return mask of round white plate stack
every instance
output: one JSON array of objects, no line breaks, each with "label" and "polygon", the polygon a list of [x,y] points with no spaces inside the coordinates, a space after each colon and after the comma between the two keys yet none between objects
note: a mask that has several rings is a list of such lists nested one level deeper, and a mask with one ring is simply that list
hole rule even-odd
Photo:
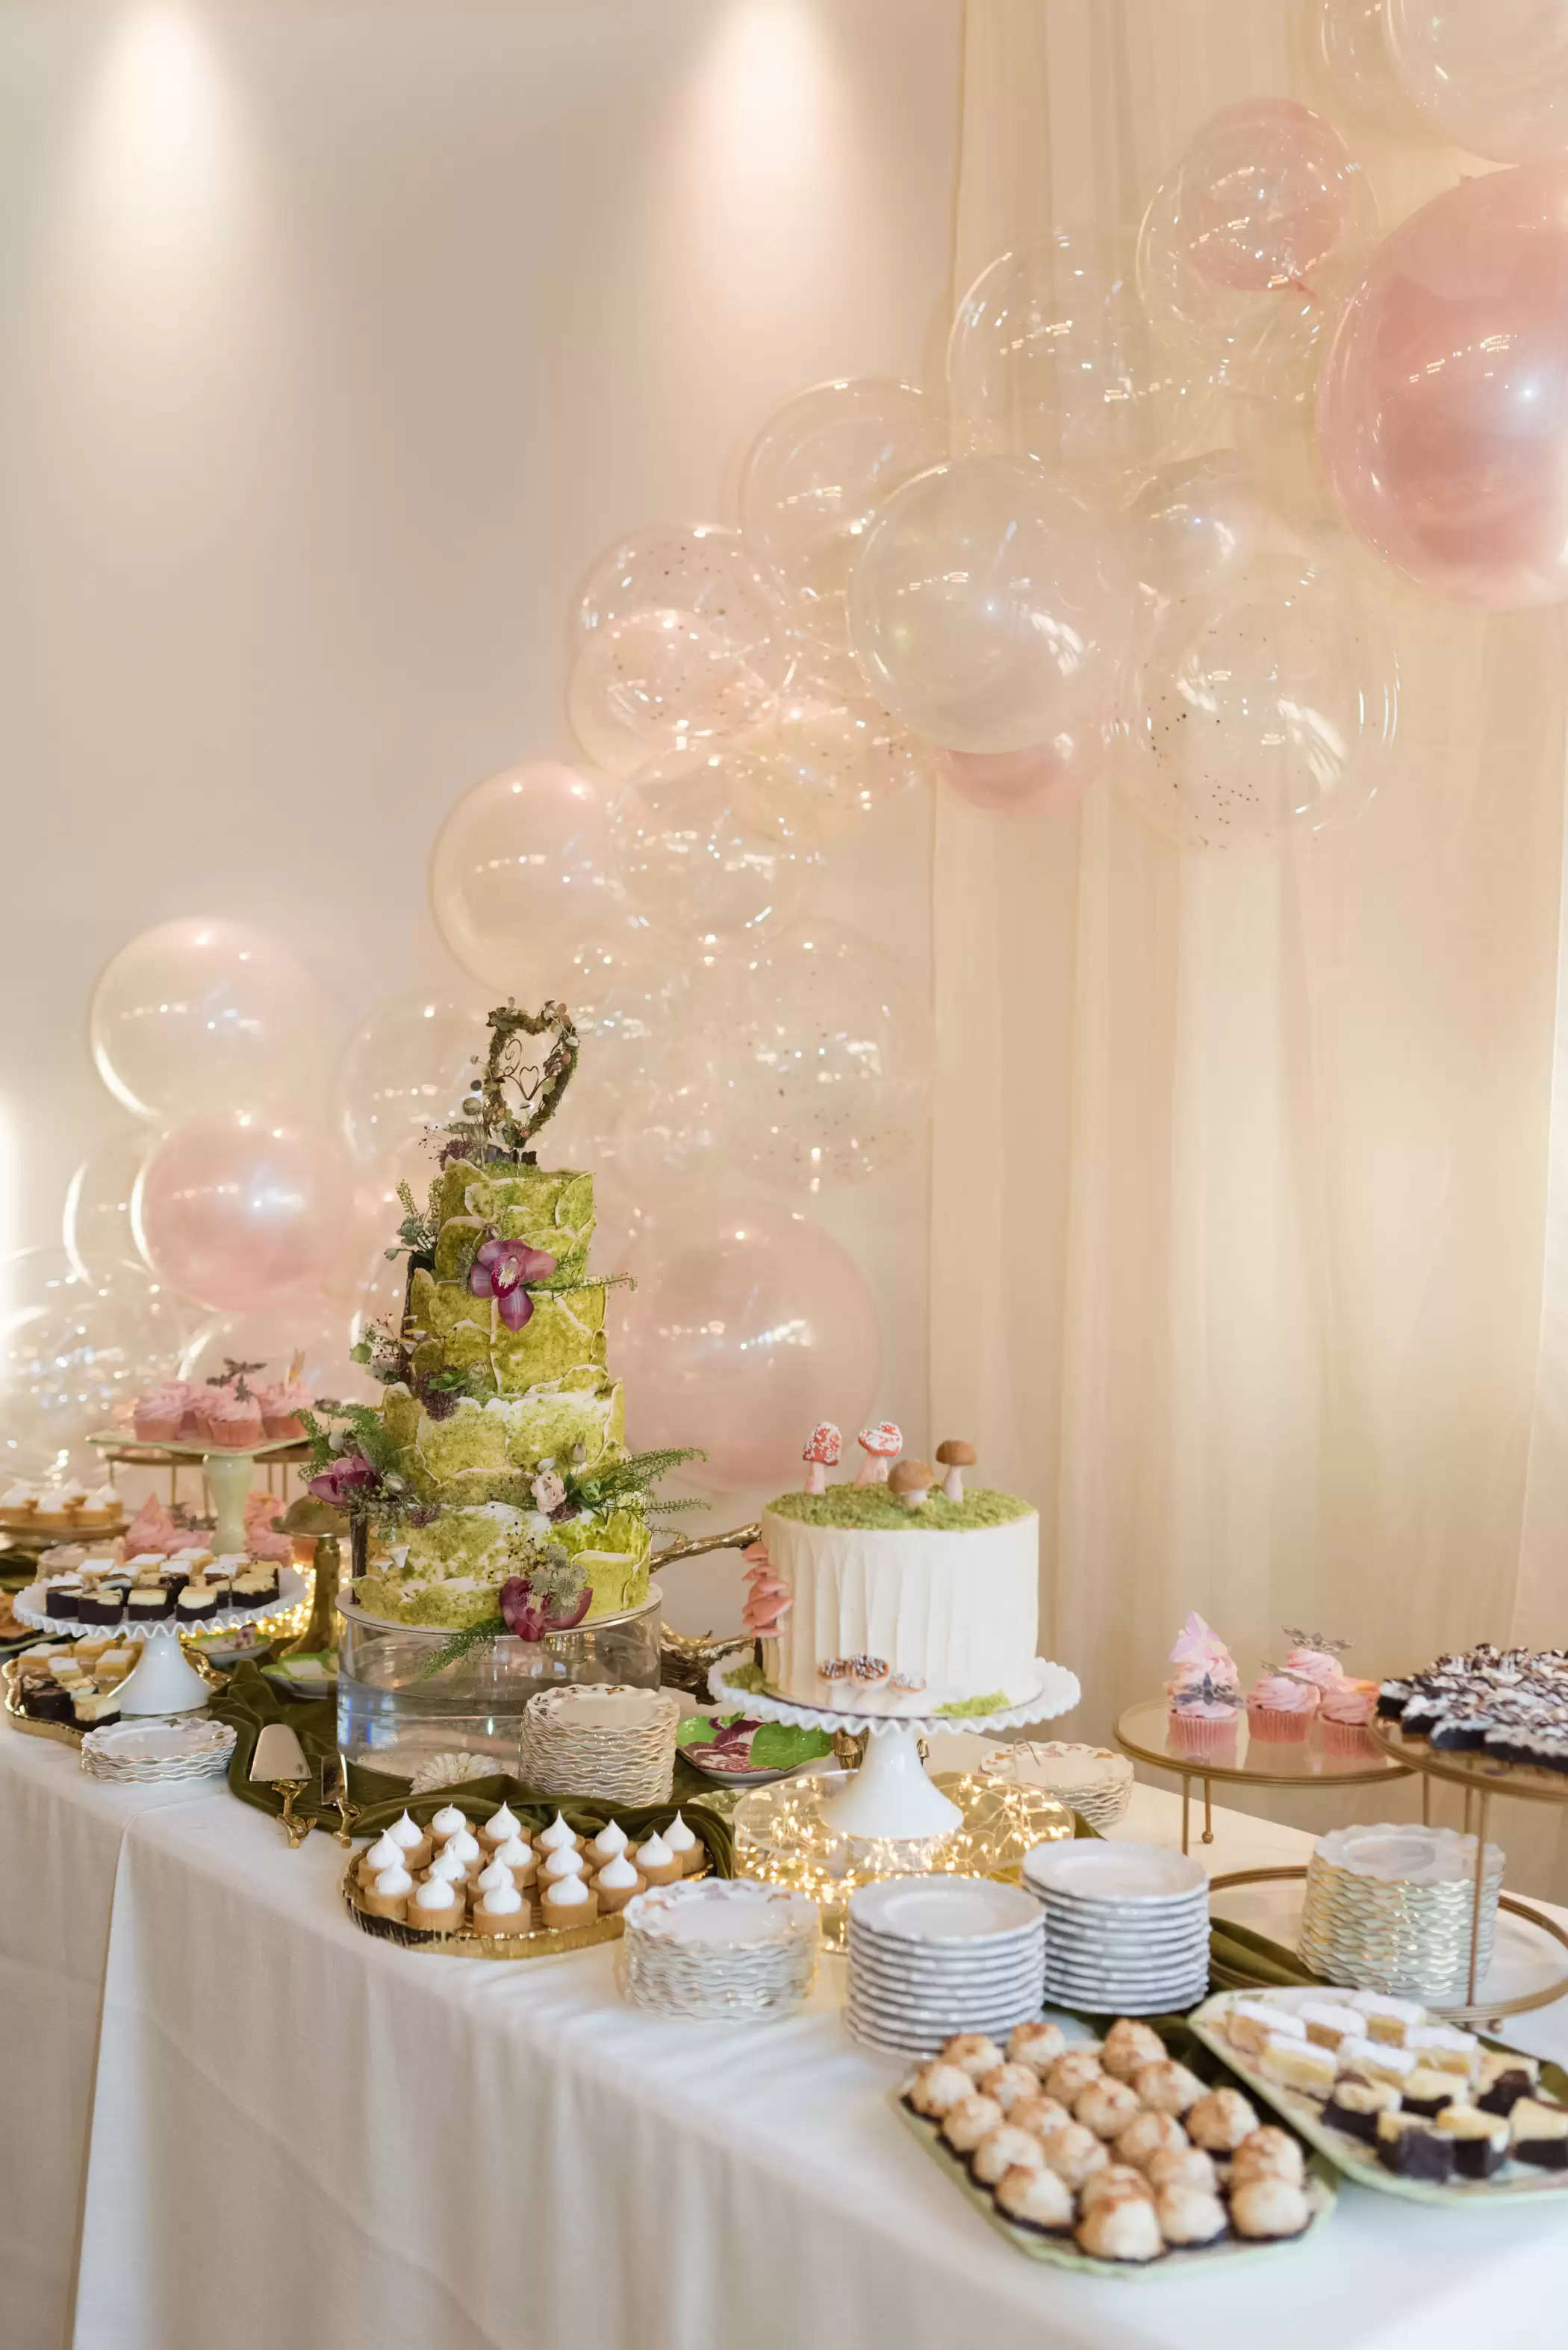
[{"label": "round white plate stack", "polygon": [[847,1907],[847,1981],[844,2018],[853,2038],[881,2050],[932,2056],[958,2031],[975,2031],[1003,2036],[1017,2023],[1039,2015],[1044,2002],[1045,1971],[1044,1923],[1038,1903],[1020,1888],[984,1878],[937,1875],[884,1879],[857,1889]]},{"label": "round white plate stack", "polygon": [[1209,1891],[1206,1875],[1197,1861],[1159,1846],[1082,1839],[1037,1846],[1023,1862],[1023,1885],[1039,1900],[1044,1913],[1046,1991],[1050,1999],[1068,2007],[1134,2015],[1160,2013],[1189,2008],[1206,1994],[1209,1981]]},{"label": "round white plate stack", "polygon": [[785,2015],[803,2004],[814,1981],[819,1945],[819,1920],[815,1905],[803,1895],[746,1880],[706,1880],[651,1887],[628,1903],[616,1965],[618,1985],[629,2002],[665,2012],[710,2020],[752,2020]]},{"label": "round white plate stack", "polygon": [[544,1794],[582,1796],[642,1806],[670,1799],[680,1702],[672,1692],[628,1685],[576,1684],[553,1688],[530,1700],[524,1710],[521,1736],[521,1774],[525,1785]]},{"label": "round white plate stack", "polygon": [[981,1763],[982,1776],[1049,1793],[1102,1834],[1121,1820],[1130,1803],[1134,1774],[1131,1760],[1119,1753],[1081,1742],[1018,1741],[1004,1745]]},{"label": "round white plate stack", "polygon": [[170,1721],[125,1721],[87,1733],[81,1743],[81,1765],[87,1774],[106,1782],[124,1783],[163,1783],[222,1775],[226,1770],[236,1742],[233,1727],[217,1720],[187,1718]]}]

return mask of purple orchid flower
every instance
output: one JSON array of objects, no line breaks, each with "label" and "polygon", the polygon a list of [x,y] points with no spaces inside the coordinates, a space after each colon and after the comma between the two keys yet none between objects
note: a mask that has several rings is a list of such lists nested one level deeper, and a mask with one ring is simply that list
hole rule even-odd
[{"label": "purple orchid flower", "polygon": [[530,1579],[524,1576],[511,1576],[503,1583],[499,1595],[500,1611],[509,1630],[524,1640],[537,1643],[548,1633],[573,1628],[586,1617],[592,1602],[592,1586],[586,1585],[569,1609],[553,1612],[535,1596]]},{"label": "purple orchid flower", "polygon": [[546,1279],[556,1271],[557,1257],[518,1242],[492,1237],[482,1243],[472,1263],[469,1278],[470,1291],[477,1296],[494,1298],[502,1322],[512,1331],[521,1330],[532,1317],[535,1306],[526,1284]]},{"label": "purple orchid flower", "polygon": [[350,1507],[357,1498],[362,1498],[380,1485],[379,1474],[362,1454],[346,1454],[331,1462],[326,1470],[309,1481],[307,1490],[315,1496],[337,1508]]}]

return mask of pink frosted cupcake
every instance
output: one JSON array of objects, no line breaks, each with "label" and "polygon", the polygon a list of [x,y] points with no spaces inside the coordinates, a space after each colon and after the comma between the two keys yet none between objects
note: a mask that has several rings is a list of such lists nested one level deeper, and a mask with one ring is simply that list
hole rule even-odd
[{"label": "pink frosted cupcake", "polygon": [[1238,1690],[1217,1685],[1210,1675],[1205,1675],[1198,1680],[1171,1691],[1168,1719],[1168,1743],[1172,1751],[1189,1755],[1220,1755],[1233,1743],[1244,1703]]},{"label": "pink frosted cupcake", "polygon": [[265,1435],[267,1441],[296,1440],[303,1439],[306,1431],[299,1415],[312,1409],[313,1399],[310,1388],[302,1380],[289,1379],[268,1383],[256,1390],[256,1399],[261,1408]]},{"label": "pink frosted cupcake", "polygon": [[1295,1644],[1286,1653],[1282,1670],[1314,1684],[1322,1693],[1340,1683],[1344,1677],[1342,1654],[1351,1643],[1286,1627],[1286,1637]]},{"label": "pink frosted cupcake", "polygon": [[1320,1704],[1320,1691],[1313,1683],[1279,1669],[1267,1668],[1247,1695],[1249,1724],[1254,1738],[1275,1742],[1300,1742],[1305,1740]]},{"label": "pink frosted cupcake", "polygon": [[208,1441],[215,1448],[249,1451],[265,1440],[262,1411],[254,1396],[225,1391],[215,1393],[206,1404],[204,1411]]},{"label": "pink frosted cupcake", "polygon": [[1378,1685],[1376,1681],[1341,1678],[1334,1686],[1322,1691],[1319,1709],[1324,1751],[1345,1754],[1374,1754],[1376,1751],[1367,1728],[1377,1703]]},{"label": "pink frosted cupcake", "polygon": [[136,1397],[133,1407],[133,1427],[138,1442],[166,1444],[179,1440],[191,1391],[182,1382],[170,1382]]},{"label": "pink frosted cupcake", "polygon": [[1217,1688],[1239,1690],[1239,1674],[1233,1658],[1222,1640],[1195,1610],[1187,1617],[1169,1654],[1169,1661],[1176,1669],[1167,1690],[1173,1694],[1178,1690],[1193,1684],[1208,1675]]}]

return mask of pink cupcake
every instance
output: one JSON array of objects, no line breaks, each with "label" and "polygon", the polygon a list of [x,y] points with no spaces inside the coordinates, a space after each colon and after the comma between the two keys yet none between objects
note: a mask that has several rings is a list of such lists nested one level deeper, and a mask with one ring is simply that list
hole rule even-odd
[{"label": "pink cupcake", "polygon": [[1341,1678],[1334,1686],[1322,1691],[1319,1709],[1324,1751],[1345,1754],[1374,1754],[1376,1751],[1367,1727],[1377,1703],[1378,1685],[1376,1681]]},{"label": "pink cupcake", "polygon": [[208,1443],[216,1448],[248,1451],[264,1440],[264,1423],[260,1407],[254,1394],[240,1395],[232,1391],[215,1391],[203,1407]]},{"label": "pink cupcake", "polygon": [[1275,1742],[1299,1742],[1305,1740],[1320,1704],[1320,1690],[1311,1682],[1277,1669],[1268,1668],[1248,1693],[1247,1707],[1250,1726],[1254,1738]]},{"label": "pink cupcake", "polygon": [[256,1390],[256,1399],[261,1408],[266,1439],[269,1442],[302,1440],[306,1431],[299,1415],[312,1408],[313,1399],[309,1387],[301,1380],[290,1379],[268,1383]]},{"label": "pink cupcake", "polygon": [[1199,1680],[1171,1691],[1168,1739],[1171,1751],[1189,1755],[1219,1755],[1232,1744],[1244,1704],[1238,1689],[1217,1686],[1211,1676],[1204,1675]]},{"label": "pink cupcake", "polygon": [[1176,1669],[1167,1688],[1172,1693],[1209,1676],[1217,1688],[1239,1690],[1239,1675],[1234,1659],[1222,1640],[1195,1610],[1188,1615],[1170,1652],[1169,1660]]},{"label": "pink cupcake", "polygon": [[1312,1683],[1323,1693],[1343,1679],[1342,1652],[1351,1645],[1348,1641],[1333,1639],[1322,1635],[1285,1627],[1287,1638],[1294,1643],[1284,1658],[1282,1670]]},{"label": "pink cupcake", "polygon": [[184,1382],[171,1381],[137,1396],[133,1407],[133,1427],[138,1442],[163,1444],[175,1442],[180,1436],[191,1391]]}]

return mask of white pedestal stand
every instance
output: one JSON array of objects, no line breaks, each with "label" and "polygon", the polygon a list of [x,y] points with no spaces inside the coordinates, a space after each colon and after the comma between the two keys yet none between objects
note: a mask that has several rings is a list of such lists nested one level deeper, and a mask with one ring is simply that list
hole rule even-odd
[{"label": "white pedestal stand", "polygon": [[207,1451],[202,1456],[204,1474],[213,1501],[217,1519],[212,1544],[215,1556],[245,1555],[247,1547],[243,1509],[251,1488],[255,1468],[254,1453],[223,1450]]},{"label": "white pedestal stand", "polygon": [[213,1689],[188,1663],[181,1647],[177,1627],[171,1621],[148,1629],[142,1638],[140,1660],[119,1687],[120,1714],[165,1716],[205,1708]]},{"label": "white pedestal stand", "polygon": [[724,1674],[734,1666],[722,1661],[709,1674],[709,1690],[718,1703],[763,1719],[823,1730],[869,1733],[865,1759],[843,1793],[823,1804],[822,1823],[834,1835],[898,1841],[940,1837],[960,1827],[964,1814],[930,1782],[919,1759],[918,1741],[958,1729],[998,1730],[1017,1727],[1071,1711],[1082,1695],[1076,1677],[1060,1665],[1036,1659],[1034,1693],[1016,1705],[981,1716],[895,1716],[834,1708],[813,1708],[730,1684]]}]

